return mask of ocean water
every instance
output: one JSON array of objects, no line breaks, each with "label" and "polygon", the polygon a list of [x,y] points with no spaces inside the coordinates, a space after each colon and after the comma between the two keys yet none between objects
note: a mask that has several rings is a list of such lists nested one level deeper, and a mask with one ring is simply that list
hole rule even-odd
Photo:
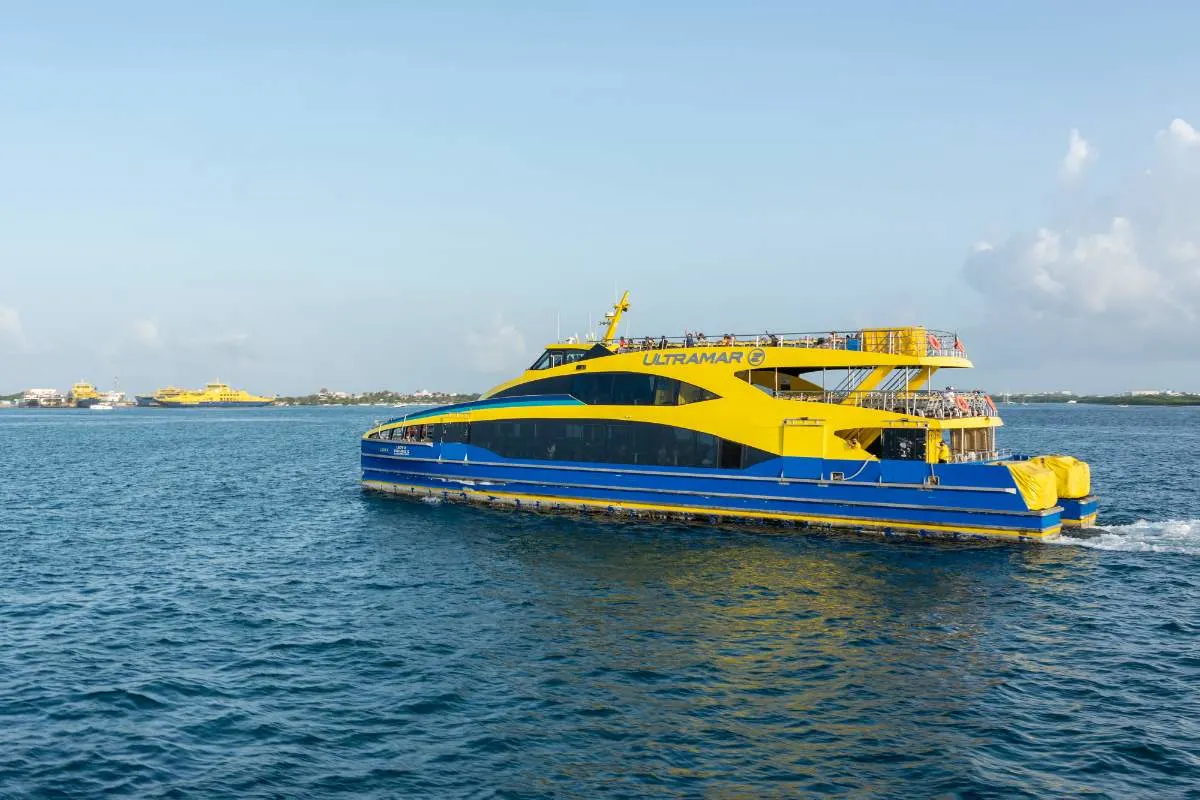
[{"label": "ocean water", "polygon": [[1072,452],[1092,462],[1106,533],[1052,545],[897,542],[844,534],[766,534],[711,528],[528,515],[366,496],[357,487],[357,437],[384,409],[0,411],[0,796],[473,797],[760,797],[812,795],[1022,797],[1199,797],[1200,789],[1200,410],[1069,406],[1007,408],[1003,442],[1022,450]]}]

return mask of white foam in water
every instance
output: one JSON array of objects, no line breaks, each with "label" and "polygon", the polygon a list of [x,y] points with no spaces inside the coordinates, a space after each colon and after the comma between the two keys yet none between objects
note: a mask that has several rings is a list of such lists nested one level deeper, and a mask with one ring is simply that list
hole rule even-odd
[{"label": "white foam in water", "polygon": [[1155,521],[1141,520],[1131,524],[1105,527],[1105,532],[1094,536],[1081,537],[1068,535],[1061,538],[1061,542],[1094,549],[1135,552],[1176,553],[1194,555],[1200,555],[1200,519]]}]

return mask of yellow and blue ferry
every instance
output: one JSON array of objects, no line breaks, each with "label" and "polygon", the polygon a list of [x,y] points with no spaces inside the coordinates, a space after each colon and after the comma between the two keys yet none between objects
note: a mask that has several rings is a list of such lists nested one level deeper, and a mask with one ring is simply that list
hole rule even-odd
[{"label": "yellow and blue ferry", "polygon": [[383,493],[552,511],[580,510],[647,518],[782,523],[954,537],[1054,538],[1064,526],[1093,527],[1098,513],[1087,464],[1067,456],[1020,456],[999,449],[995,432],[1003,424],[991,398],[979,391],[932,390],[930,381],[939,370],[972,367],[963,344],[956,334],[915,326],[795,334],[707,337],[700,333],[633,341],[615,336],[628,304],[628,291],[605,317],[607,329],[599,341],[551,343],[528,370],[475,401],[417,411],[371,428],[360,440],[363,487]]}]

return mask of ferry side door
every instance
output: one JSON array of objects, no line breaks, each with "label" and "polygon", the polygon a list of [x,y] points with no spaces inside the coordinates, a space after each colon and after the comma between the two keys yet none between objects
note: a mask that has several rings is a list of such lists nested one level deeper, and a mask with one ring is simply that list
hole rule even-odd
[{"label": "ferry side door", "polygon": [[[810,463],[815,477],[821,473],[826,452],[825,429],[825,420],[804,417],[785,419],[781,427],[780,437],[781,453],[786,457],[801,457],[814,459]],[[805,470],[797,465],[787,470],[788,477],[810,477],[806,475],[794,474]]]}]

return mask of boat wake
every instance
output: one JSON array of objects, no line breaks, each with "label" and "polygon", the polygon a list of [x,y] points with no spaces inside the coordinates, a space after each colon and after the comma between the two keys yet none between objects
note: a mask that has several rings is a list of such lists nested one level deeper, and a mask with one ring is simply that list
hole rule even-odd
[{"label": "boat wake", "polygon": [[1066,544],[1094,549],[1133,552],[1176,553],[1200,556],[1200,519],[1154,521],[1140,520],[1131,524],[1105,527],[1091,534],[1074,532],[1063,536],[1059,541]]}]

